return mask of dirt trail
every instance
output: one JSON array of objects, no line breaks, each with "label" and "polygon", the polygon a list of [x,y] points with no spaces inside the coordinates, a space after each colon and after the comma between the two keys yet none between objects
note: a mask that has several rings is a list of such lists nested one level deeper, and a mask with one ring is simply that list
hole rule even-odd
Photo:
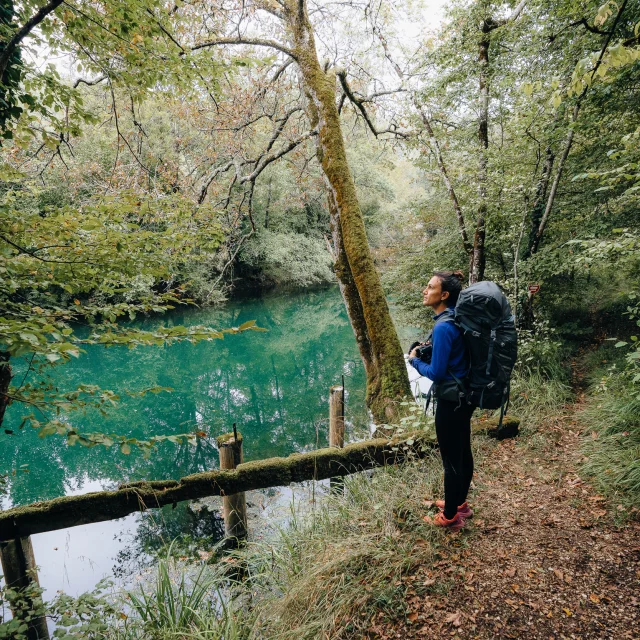
[{"label": "dirt trail", "polygon": [[605,500],[577,475],[580,433],[579,404],[567,407],[563,415],[540,427],[539,433],[522,441],[508,440],[489,447],[475,477],[474,508],[477,512],[469,527],[471,534],[447,534],[438,562],[407,577],[407,622],[391,626],[375,620],[371,638],[469,638],[577,639],[640,638],[640,524],[637,519],[619,526],[622,507]]}]

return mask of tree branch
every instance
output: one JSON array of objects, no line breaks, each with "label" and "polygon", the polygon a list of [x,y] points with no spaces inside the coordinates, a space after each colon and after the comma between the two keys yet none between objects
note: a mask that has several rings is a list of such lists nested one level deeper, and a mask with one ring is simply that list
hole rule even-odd
[{"label": "tree branch", "polygon": [[223,37],[190,47],[193,51],[213,46],[232,45],[249,45],[267,47],[278,50],[296,60],[297,58],[293,50],[274,40],[258,38],[234,37]]},{"label": "tree branch", "polygon": [[227,171],[234,166],[234,161],[232,160],[227,163],[227,164],[220,166],[215,169],[202,187],[200,195],[198,199],[198,204],[202,204],[206,198],[207,192],[209,187],[213,181],[219,174]]},{"label": "tree branch", "polygon": [[364,105],[365,100],[358,98],[353,92],[349,86],[346,77],[346,71],[341,70],[336,73],[339,79],[345,95],[361,113],[368,127],[376,137],[383,134],[387,133],[407,139],[408,135],[395,129],[390,129],[380,130],[376,128],[369,115]]},{"label": "tree branch", "polygon": [[14,35],[5,46],[0,56],[0,79],[4,75],[9,59],[16,48],[25,37],[53,11],[62,4],[63,0],[49,0],[51,1],[39,9]]},{"label": "tree branch", "polygon": [[585,18],[581,18],[581,19],[574,22],[570,23],[570,26],[573,27],[581,25],[585,27],[585,29],[595,34],[602,35],[610,35],[612,32],[601,30],[594,26],[589,25],[589,24]]},{"label": "tree branch", "polygon": [[73,87],[75,89],[81,84],[85,84],[89,86],[93,86],[98,84],[108,78],[104,75],[94,80],[88,80],[84,78],[79,78],[74,82]]},{"label": "tree branch", "polygon": [[467,254],[471,255],[473,248],[469,240],[463,213],[448,174],[437,138],[436,138],[427,115],[419,108],[420,114],[428,134],[431,147],[437,160],[438,165],[454,209],[456,215],[464,249]]},{"label": "tree branch", "polygon": [[251,174],[240,178],[240,183],[253,182],[267,166],[276,160],[285,155],[301,144],[301,143],[318,134],[317,130],[309,130],[294,140],[293,140],[276,152],[264,155],[258,160],[255,168]]}]

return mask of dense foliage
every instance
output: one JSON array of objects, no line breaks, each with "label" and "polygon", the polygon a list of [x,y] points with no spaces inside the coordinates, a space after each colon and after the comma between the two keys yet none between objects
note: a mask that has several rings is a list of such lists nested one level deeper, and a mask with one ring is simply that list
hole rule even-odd
[{"label": "dense foliage", "polygon": [[[510,297],[521,332],[521,355],[514,384],[515,405],[523,414],[553,410],[571,397],[571,357],[587,368],[585,468],[602,489],[636,505],[640,499],[640,295],[640,1],[555,0],[496,3],[486,0],[452,0],[438,29],[423,29],[421,13],[408,3],[373,11],[368,3],[309,3],[309,27],[316,35],[321,71],[289,48],[299,35],[285,1],[164,3],[153,0],[98,0],[80,5],[59,0],[1,1],[0,23],[0,425],[6,411],[16,411],[43,436],[61,434],[70,445],[118,445],[123,455],[138,445],[147,455],[160,439],[192,440],[206,434],[195,432],[144,440],[76,430],[71,415],[89,405],[106,412],[124,392],[143,394],[166,388],[102,390],[89,380],[63,394],[45,378],[50,367],[62,367],[90,344],[137,347],[222,338],[227,333],[259,329],[253,323],[227,328],[169,326],[147,331],[126,324],[138,316],[163,313],[182,304],[216,305],[241,288],[312,287],[340,282],[342,293],[357,280],[345,266],[340,214],[356,211],[366,226],[369,244],[361,247],[351,237],[351,268],[367,261],[371,249],[387,291],[406,320],[426,327],[420,292],[434,269],[464,267],[472,280],[497,280]],[[318,104],[334,90],[340,122],[332,131],[346,145],[347,163],[327,161],[326,123]],[[353,179],[357,193],[338,203],[336,187]],[[351,318],[360,345],[376,333]],[[416,38],[404,38],[409,21],[422,26]],[[18,436],[7,428],[0,438]]]}]

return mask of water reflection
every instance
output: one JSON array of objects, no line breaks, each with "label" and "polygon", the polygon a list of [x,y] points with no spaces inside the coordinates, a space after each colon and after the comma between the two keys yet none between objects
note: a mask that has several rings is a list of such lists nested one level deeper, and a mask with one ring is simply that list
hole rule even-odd
[{"label": "water reflection", "polygon": [[[121,393],[121,404],[103,417],[97,410],[66,416],[78,430],[125,434],[142,439],[155,435],[202,430],[214,436],[229,431],[234,421],[245,436],[245,458],[249,460],[283,455],[326,445],[328,388],[346,374],[348,412],[352,430],[361,428],[364,434],[367,420],[363,401],[365,381],[354,338],[337,288],[296,295],[279,295],[234,302],[215,310],[180,310],[162,318],[139,322],[138,326],[204,324],[216,327],[236,326],[254,318],[268,333],[247,333],[208,343],[174,345],[170,347],[138,349],[89,347],[86,354],[57,370],[53,381],[62,391],[87,382]],[[195,446],[162,443],[147,461],[135,450],[127,457],[115,449],[70,447],[56,435],[40,440],[33,429],[9,437],[3,434],[1,472],[8,472],[28,463],[29,472],[11,478],[6,502],[16,505],[94,489],[96,484],[105,488],[129,480],[177,477],[217,466],[217,452],[211,441],[203,439]],[[172,387],[174,392],[131,397],[125,393],[155,386]],[[16,429],[24,408],[12,405],[8,411],[6,427]]]}]

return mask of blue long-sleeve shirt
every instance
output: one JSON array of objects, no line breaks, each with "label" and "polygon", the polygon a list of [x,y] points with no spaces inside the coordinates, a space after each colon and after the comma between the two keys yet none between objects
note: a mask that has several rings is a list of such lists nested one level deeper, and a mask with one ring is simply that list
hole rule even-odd
[{"label": "blue long-sleeve shirt", "polygon": [[453,378],[449,371],[459,378],[463,378],[468,373],[469,365],[461,331],[453,322],[447,321],[436,322],[445,314],[454,315],[454,309],[447,309],[434,317],[435,324],[432,337],[433,349],[431,363],[427,364],[418,358],[411,358],[409,362],[421,375],[430,379],[436,384]]}]

